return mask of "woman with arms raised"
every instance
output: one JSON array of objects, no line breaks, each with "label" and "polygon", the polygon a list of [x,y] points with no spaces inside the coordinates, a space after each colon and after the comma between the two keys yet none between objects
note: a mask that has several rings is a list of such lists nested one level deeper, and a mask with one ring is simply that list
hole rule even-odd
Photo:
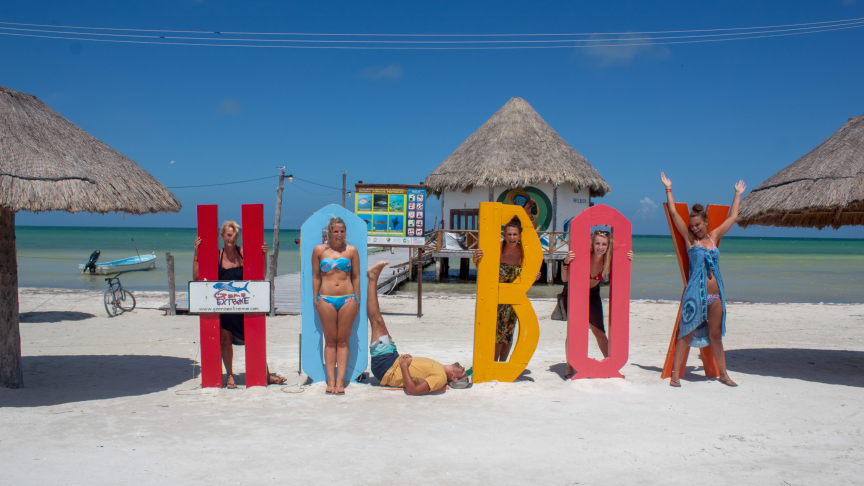
[{"label": "woman with arms raised", "polygon": [[314,304],[322,325],[325,341],[324,357],[328,378],[326,394],[344,394],[344,381],[349,359],[348,341],[360,306],[360,265],[358,249],[346,243],[346,225],[340,217],[334,217],[327,223],[328,241],[315,247],[312,255]]},{"label": "woman with arms raised", "polygon": [[731,387],[738,386],[728,376],[722,339],[725,334],[726,311],[724,289],[719,268],[719,251],[717,243],[735,222],[738,216],[741,195],[746,188],[743,180],[736,184],[732,206],[725,221],[712,231],[708,231],[709,221],[703,207],[699,204],[693,204],[689,216],[689,222],[685,222],[675,209],[670,180],[661,171],[661,180],[666,189],[667,205],[676,229],[686,241],[689,264],[689,279],[682,298],[681,315],[670,382],[670,386],[679,388],[685,359],[690,347],[705,347],[709,345],[718,365],[720,382]]},{"label": "woman with arms raised", "polygon": [[[223,241],[223,248],[219,251],[218,276],[219,281],[243,281],[243,248],[236,245],[240,230],[239,225],[234,221],[227,221],[221,226],[220,235]],[[226,388],[233,389],[237,388],[233,374],[233,345],[244,345],[244,314],[220,314],[220,325],[221,329],[220,340],[221,354],[227,377],[226,382]],[[193,261],[193,280],[198,280],[199,273],[198,254],[198,247],[201,242],[201,238],[197,237],[194,244],[195,251]],[[267,366],[268,384],[283,384],[288,380],[277,374],[271,374]],[[264,255],[265,269],[266,274],[266,257],[269,249],[266,243],[260,248]]]},{"label": "woman with arms raised", "polygon": [[[600,292],[600,283],[604,280],[609,278],[611,267],[613,242],[611,232],[604,230],[595,230],[591,236],[589,289],[589,319],[590,329],[604,358],[608,357],[608,339],[605,330],[602,303]],[[561,278],[565,285],[563,292],[566,297],[569,291],[568,281],[569,277],[569,266],[576,256],[570,250],[565,257]],[[569,379],[575,372],[568,362],[566,375]],[[626,256],[632,261],[634,252],[629,251]],[[565,311],[567,303],[569,299],[565,298]]]},{"label": "woman with arms raised", "polygon": [[[520,220],[515,216],[504,226],[504,238],[501,244],[499,272],[499,283],[511,283],[520,275],[522,270],[523,254],[520,240],[522,229]],[[517,321],[517,316],[511,304],[498,305],[494,361],[506,361],[511,347],[514,331]],[[477,265],[483,256],[483,249],[476,249],[471,260]],[[535,282],[542,275],[538,272],[535,277]]]}]

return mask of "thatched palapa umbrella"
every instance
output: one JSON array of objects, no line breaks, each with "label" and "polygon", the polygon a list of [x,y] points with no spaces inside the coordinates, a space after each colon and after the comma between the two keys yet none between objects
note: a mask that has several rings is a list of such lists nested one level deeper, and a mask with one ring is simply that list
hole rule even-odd
[{"label": "thatched palapa umbrella", "polygon": [[837,228],[848,225],[864,225],[864,114],[851,119],[841,128],[817,147],[761,184],[743,199],[738,220],[739,226],[758,225],[784,227]]},{"label": "thatched palapa umbrella", "polygon": [[586,159],[562,139],[524,99],[515,97],[510,100],[468,138],[426,178],[425,183],[439,197],[442,192],[458,190],[467,191],[475,187],[494,187],[517,188],[540,183],[549,183],[556,187],[567,184],[578,190],[588,187],[591,197],[602,197],[612,189]]},{"label": "thatched palapa umbrella", "polygon": [[0,386],[14,388],[23,387],[18,312],[17,266],[15,244],[15,211],[54,211],[103,213],[118,212],[141,214],[157,212],[178,212],[182,206],[173,194],[137,164],[73,124],[33,96],[0,86]]}]

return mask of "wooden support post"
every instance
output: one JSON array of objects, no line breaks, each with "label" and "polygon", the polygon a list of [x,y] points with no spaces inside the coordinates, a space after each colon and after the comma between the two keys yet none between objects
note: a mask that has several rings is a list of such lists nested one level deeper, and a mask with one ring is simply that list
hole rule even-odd
[{"label": "wooden support post", "polygon": [[417,263],[418,261],[417,270],[417,317],[422,317],[422,278],[423,268],[422,253],[423,247],[418,247],[417,252],[418,254]]},{"label": "wooden support post", "polygon": [[544,263],[546,263],[546,271],[547,283],[548,285],[552,285],[554,279],[552,265],[553,267],[553,260],[548,260]]},{"label": "wooden support post", "polygon": [[[271,291],[270,303],[271,311],[269,315],[272,317],[276,317],[275,294],[275,271],[272,271],[269,276]],[[275,260],[279,257],[272,254],[268,257],[270,260],[270,268],[275,269],[277,264]]]},{"label": "wooden support post", "polygon": [[[246,364],[246,387],[267,386],[268,382],[266,355],[266,314],[261,313],[244,314],[244,333]],[[244,255],[243,276],[244,280],[264,280],[265,274],[265,263],[262,248],[264,243],[263,232],[263,204],[244,204],[242,208]]]},{"label": "wooden support post", "polygon": [[459,278],[463,280],[467,279],[469,275],[469,258],[460,258],[460,267]]},{"label": "wooden support post", "polygon": [[17,270],[17,262],[15,236],[15,213],[8,208],[0,207],[0,387],[9,388],[23,388],[23,370],[21,356]]},{"label": "wooden support post", "polygon": [[168,280],[169,302],[169,307],[166,315],[176,315],[175,269],[174,262],[174,257],[169,251],[166,255],[166,263]]},{"label": "wooden support post", "polygon": [[[199,315],[200,323],[201,372],[202,382],[202,388],[222,387],[221,369],[222,370],[220,341],[221,337],[220,320],[219,314],[203,314]],[[218,280],[218,205],[197,205],[197,215],[198,235],[202,240],[199,246],[198,256],[199,262],[199,280]]]},{"label": "wooden support post", "polygon": [[442,269],[443,265],[441,257],[437,257],[435,258],[436,262],[436,283],[440,283],[440,282],[442,278]]},{"label": "wooden support post", "polygon": [[[279,248],[279,239],[283,191],[285,175],[284,170],[280,171],[279,184],[277,190],[277,198],[275,210],[274,235],[273,244],[271,251],[270,271],[271,279],[275,278],[277,271]],[[274,308],[272,298],[271,299],[271,316],[275,316],[275,306]],[[271,295],[272,297],[272,288],[271,290]]]}]

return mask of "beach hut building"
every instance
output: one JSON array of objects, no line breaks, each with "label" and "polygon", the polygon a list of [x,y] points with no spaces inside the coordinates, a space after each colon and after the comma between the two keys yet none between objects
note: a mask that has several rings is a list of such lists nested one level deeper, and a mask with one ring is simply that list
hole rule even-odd
[{"label": "beach hut building", "polygon": [[[567,221],[592,204],[592,198],[601,197],[611,192],[610,186],[582,155],[574,149],[522,98],[514,97],[472,134],[426,178],[425,184],[441,201],[440,233],[476,230],[480,202],[488,201],[522,205],[534,223],[537,231],[548,244],[545,256],[547,263],[547,279],[551,282],[553,275],[551,262],[562,260],[567,249],[556,244],[565,229]],[[469,251],[462,251],[457,255],[463,258],[460,270],[467,274]],[[442,256],[438,256],[436,268],[439,279],[442,272]],[[468,233],[468,247],[472,241]]]},{"label": "beach hut building", "polygon": [[67,120],[34,96],[0,86],[0,387],[17,388],[23,386],[18,309],[17,265],[15,241],[15,213],[19,211],[54,211],[102,213],[117,212],[136,214],[179,211],[182,206],[175,196],[139,165]]},{"label": "beach hut building", "polygon": [[742,202],[737,223],[742,227],[753,225],[818,228],[831,227],[836,229],[848,225],[864,225],[864,114],[850,119],[838,130],[818,146],[762,183],[747,195]]}]

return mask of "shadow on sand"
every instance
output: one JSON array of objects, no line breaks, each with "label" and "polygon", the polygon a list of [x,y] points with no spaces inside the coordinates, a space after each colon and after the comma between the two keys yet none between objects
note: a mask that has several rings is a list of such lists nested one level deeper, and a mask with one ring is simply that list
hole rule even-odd
[{"label": "shadow on sand", "polygon": [[54,405],[84,401],[143,395],[165,390],[185,382],[197,376],[199,371],[193,360],[168,356],[104,355],[74,355],[70,356],[26,356],[22,358],[24,373],[24,388],[14,390],[0,389],[0,407],[30,407]]},{"label": "shadow on sand", "polygon": [[[860,351],[786,348],[726,349],[727,366],[734,381],[735,373],[802,380],[826,384],[864,387],[864,352]],[[688,381],[705,381],[704,370],[701,366],[687,366],[683,380]],[[648,366],[631,363],[642,369],[659,373],[663,370],[655,366]],[[688,363],[694,362],[700,361],[692,355]]]},{"label": "shadow on sand", "polygon": [[755,349],[726,350],[727,366],[732,373],[737,373],[795,379],[828,384],[864,387],[864,352],[860,351],[788,348],[761,348]]},{"label": "shadow on sand", "polygon": [[41,312],[31,312],[19,314],[19,321],[23,323],[51,323],[63,321],[80,321],[96,317],[95,315],[89,313],[73,311],[45,311]]}]

